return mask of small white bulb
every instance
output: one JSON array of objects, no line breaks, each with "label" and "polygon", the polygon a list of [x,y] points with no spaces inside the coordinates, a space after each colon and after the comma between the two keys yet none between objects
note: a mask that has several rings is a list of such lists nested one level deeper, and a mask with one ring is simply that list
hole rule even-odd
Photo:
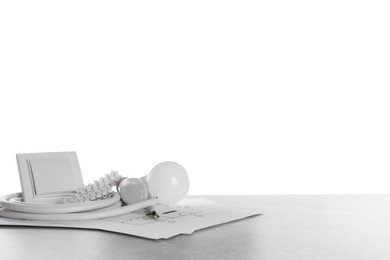
[{"label": "small white bulb", "polygon": [[148,197],[148,189],[145,183],[139,179],[137,178],[126,178],[119,183],[118,187],[118,191],[123,202],[124,201],[127,205],[132,204],[140,202],[146,200]]}]

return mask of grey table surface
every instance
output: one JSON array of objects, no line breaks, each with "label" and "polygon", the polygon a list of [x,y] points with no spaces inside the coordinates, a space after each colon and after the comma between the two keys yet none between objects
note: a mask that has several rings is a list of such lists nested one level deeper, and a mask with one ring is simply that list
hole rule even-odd
[{"label": "grey table surface", "polygon": [[9,227],[0,227],[0,259],[166,259],[306,259],[390,259],[390,195],[258,195],[254,196],[193,196],[230,204],[258,208],[265,214],[197,231],[190,235],[182,235],[166,240],[152,240],[102,231],[55,228]]}]

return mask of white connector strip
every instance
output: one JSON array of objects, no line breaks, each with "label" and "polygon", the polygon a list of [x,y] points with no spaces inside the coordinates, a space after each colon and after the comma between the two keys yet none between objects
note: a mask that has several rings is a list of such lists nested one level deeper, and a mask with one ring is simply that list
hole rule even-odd
[{"label": "white connector strip", "polygon": [[62,203],[66,204],[71,203],[78,203],[82,202],[93,201],[104,200],[113,196],[114,192],[111,190],[122,177],[117,171],[111,171],[111,173],[106,175],[98,180],[95,180],[94,183],[91,183],[84,187],[79,189],[74,193],[68,196],[64,197]]}]

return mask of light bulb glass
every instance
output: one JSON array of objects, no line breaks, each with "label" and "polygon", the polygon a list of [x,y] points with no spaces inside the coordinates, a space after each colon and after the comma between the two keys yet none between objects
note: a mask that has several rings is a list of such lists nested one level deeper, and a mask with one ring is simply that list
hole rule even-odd
[{"label": "light bulb glass", "polygon": [[141,180],[137,178],[127,178],[123,180],[119,183],[118,190],[120,194],[122,201],[129,205],[132,204],[140,202],[146,200],[148,197],[148,189],[145,183]]},{"label": "light bulb glass", "polygon": [[168,162],[163,162],[155,166],[151,171],[149,175],[145,176],[150,196],[152,197],[156,197],[163,203],[169,204],[171,205],[175,204],[184,198],[187,193],[189,189],[189,178],[187,173],[185,169],[179,164],[174,162],[166,161]]}]

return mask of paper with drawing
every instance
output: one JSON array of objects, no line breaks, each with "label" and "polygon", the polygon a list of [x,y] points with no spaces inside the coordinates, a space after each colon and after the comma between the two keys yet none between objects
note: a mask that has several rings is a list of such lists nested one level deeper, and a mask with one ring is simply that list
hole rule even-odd
[{"label": "paper with drawing", "polygon": [[190,234],[197,230],[229,222],[251,216],[261,214],[255,210],[232,207],[223,204],[201,199],[185,199],[177,205],[172,207],[162,206],[157,206],[156,209],[160,215],[159,219],[148,217],[141,212],[135,212],[114,217],[96,220],[80,221],[39,221],[19,220],[0,218],[0,225],[33,226],[78,228],[103,230],[131,235],[152,239],[166,239],[181,234]]}]

